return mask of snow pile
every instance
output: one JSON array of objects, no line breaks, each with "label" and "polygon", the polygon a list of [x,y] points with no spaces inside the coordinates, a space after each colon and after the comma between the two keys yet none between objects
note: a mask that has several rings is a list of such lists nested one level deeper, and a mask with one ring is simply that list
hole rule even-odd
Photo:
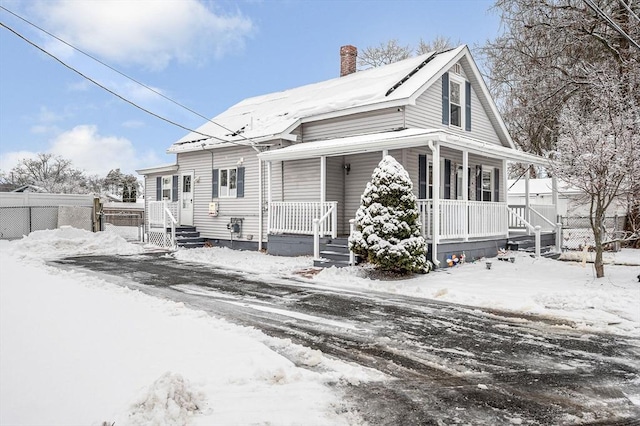
[{"label": "snow pile", "polygon": [[[380,378],[374,372],[325,357],[322,353],[279,339],[269,337],[254,329],[237,326],[174,302],[161,299],[109,283],[92,274],[53,267],[25,256],[31,245],[42,250],[35,242],[40,241],[55,253],[45,253],[51,258],[74,252],[71,242],[101,253],[109,252],[108,245],[99,251],[93,244],[115,241],[111,251],[120,251],[122,242],[111,237],[66,229],[31,236],[19,241],[0,241],[0,424],[22,425],[99,425],[103,422],[116,425],[177,424],[205,425],[218,424],[336,425],[361,424],[356,414],[345,407],[339,391],[331,383],[364,381]],[[223,255],[235,253],[220,249]]]},{"label": "snow pile", "polygon": [[[580,327],[592,332],[596,331],[640,335],[640,284],[637,277],[640,272],[640,250],[625,249],[620,252],[610,255],[612,264],[605,268],[605,279],[596,279],[592,264],[579,262],[564,262],[544,258],[536,259],[525,253],[515,253],[515,263],[503,262],[492,259],[492,269],[487,270],[484,261],[469,262],[450,268],[438,269],[428,275],[417,275],[400,280],[382,280],[369,278],[371,270],[361,266],[344,268],[326,268],[315,274],[298,274],[294,276],[307,276],[311,285],[345,288],[354,291],[391,293],[494,309],[556,317],[575,323],[574,327]],[[311,270],[313,262],[310,257],[293,258],[272,256],[252,251],[236,251],[219,248],[204,248],[177,251],[175,257],[185,261],[201,262],[224,268],[228,265],[233,269],[269,279],[274,276],[292,276],[298,272]]]},{"label": "snow pile", "polygon": [[19,240],[13,241],[11,246],[13,251],[27,257],[48,260],[71,256],[86,255],[129,255],[138,254],[144,251],[142,247],[128,242],[117,234],[108,232],[91,232],[67,226],[63,226],[58,229],[35,231]]},{"label": "snow pile", "polygon": [[132,425],[182,426],[188,424],[192,415],[201,410],[205,403],[205,397],[204,393],[192,390],[190,383],[178,374],[167,372],[154,382],[143,399],[136,403],[132,410],[129,420]]}]

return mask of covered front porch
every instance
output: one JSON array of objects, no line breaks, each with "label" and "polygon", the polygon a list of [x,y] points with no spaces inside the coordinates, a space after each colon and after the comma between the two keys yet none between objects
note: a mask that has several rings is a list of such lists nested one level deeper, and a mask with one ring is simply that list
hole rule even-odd
[{"label": "covered front porch", "polygon": [[[544,159],[506,147],[462,137],[447,131],[422,129],[406,129],[404,130],[305,143],[259,154],[260,159],[266,162],[268,190],[267,230],[270,237],[278,235],[310,235],[315,237],[313,256],[318,257],[318,237],[336,237],[350,233],[349,222],[354,215],[345,212],[344,205],[354,202],[343,195],[342,201],[327,199],[327,160],[337,157],[348,158],[379,153],[381,158],[391,151],[403,157],[413,148],[426,148],[429,155],[429,172],[413,170],[414,191],[421,195],[418,201],[422,234],[430,244],[432,259],[437,263],[439,246],[448,243],[508,239],[511,233],[538,234],[555,231],[557,225],[555,206],[510,206],[506,203],[507,179],[507,161],[524,162],[528,164],[542,164]],[[272,163],[290,161],[314,158],[319,160],[319,190],[315,201],[274,201],[272,195]],[[443,182],[451,171],[451,162],[441,155],[441,149],[449,154],[455,151],[461,163],[457,168],[466,172],[458,173],[459,188],[453,200],[451,182]],[[473,177],[469,159],[472,154],[476,163],[480,157],[498,165],[487,183],[482,176]],[[473,191],[470,184],[472,178],[476,179]],[[416,191],[415,181],[420,181],[420,189]],[[350,163],[342,166],[349,173]],[[476,164],[476,174],[483,174]],[[407,164],[412,160],[403,158]],[[371,165],[369,176],[375,166]]]}]

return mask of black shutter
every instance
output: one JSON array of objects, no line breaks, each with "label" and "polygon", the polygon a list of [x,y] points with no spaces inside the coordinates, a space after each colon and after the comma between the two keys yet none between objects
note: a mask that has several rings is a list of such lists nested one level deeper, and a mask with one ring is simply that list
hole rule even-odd
[{"label": "black shutter", "polygon": [[156,201],[161,201],[162,199],[162,177],[157,177],[156,180]]},{"label": "black shutter", "polygon": [[219,194],[219,186],[218,188],[219,182],[219,169],[213,169],[212,172],[212,198],[218,198]]},{"label": "black shutter", "polygon": [[442,76],[442,123],[448,126],[450,121],[449,114],[450,114],[449,97],[449,74],[445,72]]},{"label": "black shutter", "polygon": [[237,197],[242,198],[240,197],[244,197],[245,175],[245,168],[243,167],[238,167],[237,170]]},{"label": "black shutter", "polygon": [[494,200],[492,201],[498,202],[499,200],[499,192],[500,184],[499,173],[499,169],[495,167],[494,172],[495,170],[494,177]]},{"label": "black shutter", "polygon": [[475,187],[476,191],[476,196],[475,200],[478,201],[482,201],[482,167],[477,165],[476,168],[476,183]]},{"label": "black shutter", "polygon": [[467,169],[468,179],[467,181],[468,185],[467,192],[468,190],[467,200],[471,200],[472,198],[473,191],[472,188],[471,169],[469,166]]},{"label": "black shutter", "polygon": [[466,131],[471,131],[471,84],[467,81],[465,84],[465,127]]},{"label": "black shutter", "polygon": [[445,158],[444,163],[444,199],[451,199],[451,160]]},{"label": "black shutter", "polygon": [[174,202],[178,201],[178,187],[179,177],[178,175],[174,175],[172,178],[172,201]]},{"label": "black shutter", "polygon": [[418,199],[427,199],[427,155],[419,155],[419,167],[418,174],[419,192]]}]

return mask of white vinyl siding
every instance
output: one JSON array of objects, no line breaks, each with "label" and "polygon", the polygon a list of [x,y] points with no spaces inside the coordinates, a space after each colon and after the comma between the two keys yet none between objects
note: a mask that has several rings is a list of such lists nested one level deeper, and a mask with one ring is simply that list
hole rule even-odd
[{"label": "white vinyl siding", "polygon": [[[494,129],[477,96],[474,84],[472,81],[471,100],[471,112],[472,130],[468,131],[464,130],[464,121],[461,128],[454,126],[446,126],[442,124],[442,79],[437,79],[427,91],[418,97],[415,105],[408,105],[406,108],[406,126],[409,128],[429,128],[446,129],[465,136],[500,145],[501,143]],[[464,85],[460,89],[464,91]],[[464,103],[462,107],[464,110]]]},{"label": "white vinyl siding", "polygon": [[[347,176],[344,167],[344,157],[340,156],[341,157],[328,157],[326,160],[326,201],[337,201],[338,203],[337,211],[338,223],[338,234],[344,234],[348,232],[348,220],[345,221],[345,214],[344,203],[345,199],[344,192],[344,184]],[[349,176],[352,174],[349,170]]]},{"label": "white vinyl siding", "polygon": [[324,139],[369,133],[389,131],[404,127],[404,115],[402,110],[397,108],[388,108],[383,110],[357,114],[349,116],[323,120],[311,123],[306,123],[302,125],[302,140],[305,142]]},{"label": "white vinyl siding", "polygon": [[313,158],[311,159],[297,160],[283,162],[284,166],[282,178],[283,190],[283,201],[295,201],[320,202],[320,158]]},{"label": "white vinyl siding", "polygon": [[[247,147],[232,147],[213,151],[213,159],[210,151],[182,153],[178,155],[177,162],[181,173],[194,171],[194,225],[204,238],[229,240],[229,231],[226,227],[231,218],[243,218],[241,236],[234,236],[234,239],[246,240],[248,235],[252,235],[252,241],[258,241],[258,217],[259,213],[258,196],[258,161],[254,150]],[[212,169],[237,169],[240,158],[245,169],[245,180],[244,197],[238,198],[220,198],[213,200],[218,203],[218,217],[209,216],[209,204],[212,200]],[[264,195],[266,202],[266,191]]]}]

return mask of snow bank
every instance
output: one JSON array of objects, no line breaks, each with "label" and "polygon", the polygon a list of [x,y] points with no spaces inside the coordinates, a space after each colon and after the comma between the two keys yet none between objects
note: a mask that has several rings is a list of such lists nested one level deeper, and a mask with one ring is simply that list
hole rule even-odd
[{"label": "snow bank", "polygon": [[14,241],[11,246],[12,252],[34,259],[50,260],[63,257],[83,255],[129,255],[141,253],[145,250],[141,246],[129,243],[123,238],[114,233],[106,232],[100,232],[96,233],[67,226],[51,230],[35,231],[19,240]]},{"label": "snow bank", "polygon": [[577,262],[564,262],[544,258],[536,259],[525,253],[516,253],[516,261],[512,263],[489,259],[492,263],[492,269],[486,269],[485,262],[481,261],[438,270],[426,275],[416,275],[407,279],[385,281],[368,278],[368,271],[363,267],[329,268],[314,274],[305,274],[313,267],[311,257],[292,258],[271,256],[262,253],[215,248],[178,250],[174,255],[179,260],[201,262],[263,276],[265,280],[273,276],[292,275],[307,276],[311,284],[385,293],[401,294],[474,306],[555,317],[568,321],[575,322],[575,326],[592,332],[600,331],[636,335],[640,335],[640,284],[637,277],[640,272],[640,250],[627,249],[615,254],[609,254],[612,263],[623,263],[623,265],[608,265],[605,269],[606,278],[596,279],[592,264]]},{"label": "snow bank", "polygon": [[52,267],[32,259],[39,254],[52,258],[65,254],[123,252],[127,254],[138,251],[111,236],[64,229],[34,234],[20,241],[0,242],[0,424],[23,425],[100,425],[104,422],[120,425],[302,424],[329,425],[360,424],[358,416],[345,407],[339,391],[330,383],[380,379],[379,374],[325,357],[322,353],[267,336],[257,330],[236,326],[173,302],[156,298],[109,283],[89,274]]}]

